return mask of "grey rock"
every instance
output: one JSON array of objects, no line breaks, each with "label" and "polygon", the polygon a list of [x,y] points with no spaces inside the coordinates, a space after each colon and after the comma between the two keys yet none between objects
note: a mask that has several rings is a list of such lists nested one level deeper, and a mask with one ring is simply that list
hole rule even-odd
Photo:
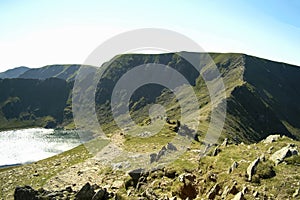
[{"label": "grey rock", "polygon": [[271,154],[274,148],[272,145],[267,151],[268,154]]},{"label": "grey rock", "polygon": [[214,185],[208,193],[207,196],[208,199],[215,199],[215,198],[218,194],[220,189],[221,189],[218,183]]},{"label": "grey rock", "polygon": [[247,169],[248,181],[251,181],[252,180],[252,176],[255,174],[255,170],[260,160],[260,158],[255,159],[250,165],[249,165]]},{"label": "grey rock", "polygon": [[16,187],[14,194],[14,199],[17,200],[38,200],[39,198],[37,196],[38,192],[34,190],[34,189],[29,186],[24,186],[26,187]]},{"label": "grey rock", "polygon": [[228,144],[228,138],[225,138],[222,144],[221,145],[221,146],[225,146],[225,148]]},{"label": "grey rock", "polygon": [[75,196],[75,200],[83,200],[92,199],[95,194],[95,192],[93,188],[91,187],[90,183],[86,183],[79,191]]},{"label": "grey rock", "polygon": [[184,173],[178,176],[179,181],[185,183],[186,180],[188,180],[192,182],[196,179],[196,176],[190,173]]},{"label": "grey rock", "polygon": [[114,181],[111,187],[113,189],[118,189],[122,187],[123,187],[124,183],[124,182],[120,180],[115,180],[117,181]]},{"label": "grey rock", "polygon": [[233,172],[233,170],[237,168],[239,164],[238,164],[235,160],[229,169],[228,172],[229,173]]},{"label": "grey rock", "polygon": [[128,173],[131,178],[135,181],[138,181],[143,174],[144,170],[145,169],[140,168],[138,169],[133,170]]},{"label": "grey rock", "polygon": [[72,188],[69,186],[65,188],[65,192],[66,191],[70,193],[73,192]]},{"label": "grey rock", "polygon": [[165,155],[167,151],[167,149],[165,146],[163,147],[162,148],[159,152],[157,156],[156,162],[157,161],[161,158],[161,157]]},{"label": "grey rock", "polygon": [[226,198],[229,193],[229,186],[225,186],[225,189],[224,187],[223,191],[221,195],[221,199],[226,199]]},{"label": "grey rock", "polygon": [[225,198],[229,195],[227,194],[231,194],[235,195],[239,192],[237,188],[236,187],[237,183],[236,182],[232,182],[234,183],[230,186],[225,186],[225,187],[221,196],[222,199],[227,199]]},{"label": "grey rock", "polygon": [[152,153],[151,155],[150,153],[150,163],[156,162],[157,158],[157,154],[156,153]]},{"label": "grey rock", "polygon": [[260,157],[260,161],[264,162],[266,160],[265,155],[266,154],[262,154]]},{"label": "grey rock", "polygon": [[295,198],[299,196],[299,189],[300,188],[296,189],[292,196],[294,197],[292,198]]},{"label": "grey rock", "polygon": [[298,155],[299,153],[295,146],[296,145],[291,144],[277,151],[273,154],[271,155],[269,159],[275,163],[276,165],[280,163],[286,158],[294,155]]},{"label": "grey rock", "polygon": [[270,135],[265,139],[264,139],[263,143],[271,143],[276,142],[280,137],[281,139],[281,136],[276,134],[277,135]]},{"label": "grey rock", "polygon": [[244,194],[246,194],[248,190],[248,187],[246,186],[244,186],[241,192]]},{"label": "grey rock", "polygon": [[257,198],[259,195],[260,194],[256,191],[254,191],[253,196],[253,197]]},{"label": "grey rock", "polygon": [[168,143],[166,147],[168,149],[166,150],[177,151],[176,145],[175,147],[172,143]]},{"label": "grey rock", "polygon": [[245,199],[243,194],[244,193],[240,192],[238,193],[234,196],[235,197],[231,199],[233,200],[244,200]]},{"label": "grey rock", "polygon": [[212,156],[217,156],[221,150],[220,151],[219,146],[217,146],[214,150],[212,154]]},{"label": "grey rock", "polygon": [[107,191],[105,189],[101,189],[97,191],[92,198],[92,200],[101,200],[106,199],[104,198],[108,196],[108,195]]}]

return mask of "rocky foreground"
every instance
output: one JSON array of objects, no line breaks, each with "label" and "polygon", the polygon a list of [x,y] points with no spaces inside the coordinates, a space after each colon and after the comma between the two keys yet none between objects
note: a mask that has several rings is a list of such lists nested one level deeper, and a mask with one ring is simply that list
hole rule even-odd
[{"label": "rocky foreground", "polygon": [[[71,199],[83,200],[128,199],[225,199],[239,200],[244,199],[300,199],[299,193],[300,183],[300,164],[299,147],[300,143],[284,136],[272,135],[257,144],[232,144],[227,139],[220,145],[213,145],[207,155],[199,159],[199,143],[195,142],[183,156],[169,166],[149,172],[139,169],[128,172],[102,165],[101,161],[90,158],[83,150],[81,155],[78,151],[73,158],[65,155],[53,160],[47,160],[48,167],[44,161],[33,164],[5,170],[0,172],[2,189],[1,194],[2,199]],[[82,155],[82,160],[73,160]],[[74,164],[65,164],[70,162]]]}]

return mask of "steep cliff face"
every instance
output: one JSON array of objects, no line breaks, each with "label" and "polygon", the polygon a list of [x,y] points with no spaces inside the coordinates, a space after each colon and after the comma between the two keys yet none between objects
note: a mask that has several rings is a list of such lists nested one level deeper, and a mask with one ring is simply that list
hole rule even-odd
[{"label": "steep cliff face", "polygon": [[287,135],[291,137],[299,139],[299,130],[300,124],[296,117],[299,116],[300,107],[297,102],[300,100],[300,91],[298,86],[300,74],[300,67],[274,62],[250,56],[244,56],[245,62],[245,66],[243,75],[243,79],[245,83],[241,86],[235,88],[231,96],[228,100],[228,110],[229,118],[236,122],[231,124],[235,126],[235,131],[241,133],[245,139],[256,141],[271,133],[279,133]]}]

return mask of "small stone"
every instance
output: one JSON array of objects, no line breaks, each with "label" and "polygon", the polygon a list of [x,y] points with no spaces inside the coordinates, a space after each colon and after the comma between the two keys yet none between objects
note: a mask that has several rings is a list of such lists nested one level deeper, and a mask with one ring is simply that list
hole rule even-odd
[{"label": "small stone", "polygon": [[299,189],[300,188],[296,189],[292,196],[294,197],[292,198],[295,198],[299,196]]},{"label": "small stone", "polygon": [[33,176],[35,177],[39,176],[39,173],[34,173]]},{"label": "small stone", "polygon": [[260,157],[260,161],[263,161],[264,163],[265,159],[265,154],[262,154]]},{"label": "small stone", "polygon": [[100,200],[104,199],[104,197],[108,195],[105,189],[101,189],[95,193],[92,198],[92,200]]},{"label": "small stone", "polygon": [[212,154],[212,156],[217,156],[221,150],[220,151],[219,146],[217,146],[214,150]]},{"label": "small stone", "polygon": [[70,193],[73,192],[72,188],[70,187],[72,186],[69,186],[65,188],[65,192],[66,191]]},{"label": "small stone", "polygon": [[228,144],[228,138],[225,138],[222,144],[221,145],[221,146],[225,146],[225,148]]},{"label": "small stone", "polygon": [[238,164],[235,160],[229,169],[228,172],[229,173],[233,172],[233,170],[237,168],[239,164]]},{"label": "small stone", "polygon": [[253,197],[257,198],[259,195],[260,194],[256,191],[254,191],[253,196]]},{"label": "small stone", "polygon": [[166,150],[177,151],[176,145],[175,147],[172,143],[168,143],[166,147],[168,149]]},{"label": "small stone", "polygon": [[269,154],[271,154],[273,149],[275,148],[272,146],[267,150],[268,155]]},{"label": "small stone", "polygon": [[123,181],[117,180],[115,181],[114,181],[111,187],[113,189],[117,189],[121,188],[124,184]]},{"label": "small stone", "polygon": [[127,191],[127,196],[131,196],[132,190],[131,189]]},{"label": "small stone", "polygon": [[157,161],[157,154],[156,153],[152,153],[151,155],[150,153],[150,163],[152,163],[156,161]]},{"label": "small stone", "polygon": [[248,187],[246,186],[244,186],[241,192],[244,194],[246,194],[247,190],[248,192]]},{"label": "small stone", "polygon": [[244,200],[245,199],[243,194],[244,193],[240,192],[236,194],[232,200]]},{"label": "small stone", "polygon": [[215,199],[216,196],[221,188],[220,188],[219,184],[215,184],[211,189],[207,195],[207,198],[210,199]]}]

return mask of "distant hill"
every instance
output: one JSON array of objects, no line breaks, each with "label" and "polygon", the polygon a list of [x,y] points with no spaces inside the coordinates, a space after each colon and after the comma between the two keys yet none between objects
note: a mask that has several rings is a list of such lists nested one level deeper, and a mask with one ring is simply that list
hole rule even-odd
[{"label": "distant hill", "polygon": [[20,67],[19,67],[5,71],[5,72],[0,73],[0,79],[11,78],[17,78],[24,73],[29,70],[30,70],[30,68],[22,66]]},{"label": "distant hill", "polygon": [[[292,65],[276,62],[242,54],[234,54],[210,53],[223,78],[226,89],[227,113],[222,137],[228,137],[238,142],[253,142],[258,141],[273,133],[280,133],[296,139],[300,139],[300,122],[297,118],[300,114],[300,91],[300,68]],[[26,126],[32,122],[25,123],[24,115],[32,114],[39,119],[50,115],[56,122],[56,126],[66,126],[70,128],[75,128],[72,119],[72,102],[71,102],[73,82],[80,65],[50,65],[37,69],[31,69],[20,75],[20,79],[12,79],[9,86],[5,81],[0,82],[1,93],[0,104],[0,119],[3,129],[20,123]],[[104,126],[107,132],[111,132],[116,126],[111,111],[111,96],[113,88],[121,76],[134,67],[148,63],[158,63],[166,65],[175,69],[187,79],[193,87],[198,98],[200,113],[200,126],[198,130],[200,137],[204,136],[209,125],[212,107],[207,87],[201,75],[184,59],[174,53],[166,54],[130,54],[120,55],[109,65],[109,69],[104,73],[102,78],[99,82],[95,100],[97,113],[99,122]],[[180,119],[180,107],[173,93],[167,88],[154,84],[148,84],[137,89],[132,96],[129,103],[129,107],[133,120],[140,125],[149,118],[148,111],[152,104],[163,104],[169,117],[175,120]],[[49,98],[53,95],[59,99],[57,106],[60,110],[55,109],[57,113],[47,110],[41,115],[36,112],[49,103],[47,98],[40,98],[41,92],[32,92],[32,89],[43,83],[50,85],[42,90]],[[30,82],[31,86],[16,90],[22,84],[27,85],[26,79],[37,79]],[[209,63],[202,68],[201,74],[209,74]],[[28,101],[24,105],[23,100],[29,93],[33,101]],[[59,87],[50,87],[51,84],[59,85],[66,90],[59,90]],[[16,112],[10,113],[9,110],[18,110],[19,106],[23,108]],[[47,78],[56,78],[49,82]],[[50,104],[55,108],[55,101]],[[90,91],[87,85],[86,92]],[[59,92],[55,93],[56,88]]]},{"label": "distant hill", "polygon": [[0,129],[6,129],[36,126],[51,127],[55,127],[63,121],[63,113],[66,106],[68,97],[70,92],[70,88],[65,80],[55,78],[51,78],[46,80],[20,79],[6,79],[0,80],[0,89],[1,93],[0,98]]},{"label": "distant hill", "polygon": [[77,70],[79,69],[81,65],[75,64],[73,65],[48,65],[41,68],[30,69],[21,75],[20,74],[19,78],[32,79],[41,79],[41,80],[53,77],[61,79],[68,81],[72,80],[75,78]]}]

